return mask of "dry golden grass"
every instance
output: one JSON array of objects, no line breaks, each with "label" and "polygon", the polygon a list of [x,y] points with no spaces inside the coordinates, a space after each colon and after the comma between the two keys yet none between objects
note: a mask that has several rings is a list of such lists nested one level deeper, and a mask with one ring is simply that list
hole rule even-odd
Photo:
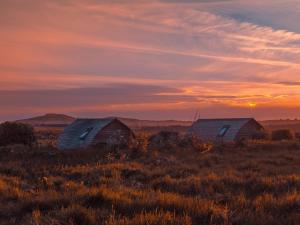
[{"label": "dry golden grass", "polygon": [[0,224],[49,225],[69,224],[76,225],[82,224],[93,225],[99,224],[108,225],[167,225],[230,224],[279,225],[286,224],[295,225],[300,224],[300,144],[295,142],[273,142],[266,141],[249,143],[243,147],[225,146],[216,148],[204,154],[198,151],[182,147],[177,147],[168,151],[157,150],[145,151],[137,157],[132,157],[132,152],[128,150],[119,153],[98,149],[68,153],[63,153],[53,149],[43,148],[20,151],[20,147],[9,147],[0,149]]}]

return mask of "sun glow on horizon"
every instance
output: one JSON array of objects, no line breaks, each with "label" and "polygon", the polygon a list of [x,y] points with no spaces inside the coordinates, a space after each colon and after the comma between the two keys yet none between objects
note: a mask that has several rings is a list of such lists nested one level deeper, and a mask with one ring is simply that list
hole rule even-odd
[{"label": "sun glow on horizon", "polygon": [[248,102],[248,107],[252,108],[256,108],[258,104],[254,102],[250,102],[249,104]]}]

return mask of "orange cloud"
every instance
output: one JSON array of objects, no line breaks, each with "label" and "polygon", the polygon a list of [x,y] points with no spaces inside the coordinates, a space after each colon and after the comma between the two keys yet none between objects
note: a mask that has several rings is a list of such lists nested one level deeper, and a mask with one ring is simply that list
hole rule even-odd
[{"label": "orange cloud", "polygon": [[[300,34],[285,27],[279,29],[270,25],[257,24],[252,21],[242,21],[219,12],[213,7],[224,7],[231,2],[206,3],[171,4],[165,1],[134,3],[129,2],[125,4],[90,2],[76,0],[68,3],[57,1],[35,3],[29,0],[27,4],[2,3],[3,12],[1,21],[0,70],[0,89],[13,91],[24,90],[67,90],[77,88],[101,88],[111,85],[163,85],[165,90],[149,94],[145,89],[136,94],[142,98],[133,102],[134,96],[130,96],[127,102],[103,103],[95,102],[73,106],[37,105],[31,104],[21,106],[29,112],[52,111],[72,111],[78,113],[82,111],[125,112],[158,110],[163,111],[171,110],[175,111],[190,110],[200,107],[210,110],[215,107],[222,109],[232,108],[231,113],[237,108],[241,108],[241,113],[248,113],[249,107],[260,116],[260,110],[271,107],[284,108],[295,108],[300,107],[299,75],[300,71]],[[18,112],[21,107],[18,102],[13,104],[8,102],[4,113]],[[267,3],[247,2],[236,4],[240,7]],[[86,102],[92,97],[87,95]],[[107,96],[108,101],[114,99]]]}]

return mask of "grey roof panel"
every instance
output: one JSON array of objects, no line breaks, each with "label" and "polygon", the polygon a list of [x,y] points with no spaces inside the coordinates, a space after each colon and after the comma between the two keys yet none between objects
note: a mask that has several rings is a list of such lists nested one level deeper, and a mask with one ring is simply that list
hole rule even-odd
[{"label": "grey roof panel", "polygon": [[[58,148],[61,149],[68,149],[85,148],[89,146],[93,141],[96,135],[106,126],[110,123],[116,119],[114,118],[107,118],[103,119],[79,119],[75,120],[72,124],[68,126],[60,136],[58,140]],[[90,128],[92,128],[88,134],[83,140],[79,137]]]},{"label": "grey roof panel", "polygon": [[216,140],[217,136],[221,129],[225,126],[230,126],[230,127],[222,139],[222,140],[227,141],[234,141],[237,135],[241,128],[249,122],[255,119],[249,118],[230,118],[226,119],[200,119],[193,124],[189,131],[190,134],[195,134],[201,137],[202,139],[211,141]]}]

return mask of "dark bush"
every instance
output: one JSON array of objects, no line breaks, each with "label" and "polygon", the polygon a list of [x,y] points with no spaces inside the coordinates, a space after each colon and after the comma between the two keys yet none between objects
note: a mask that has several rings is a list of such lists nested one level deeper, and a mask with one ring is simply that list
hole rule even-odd
[{"label": "dark bush", "polygon": [[247,139],[243,138],[239,138],[241,139],[237,139],[234,144],[235,144],[235,147],[241,147],[239,148],[243,147],[246,147],[247,145]]},{"label": "dark bush", "polygon": [[265,131],[259,131],[257,132],[252,135],[252,139],[257,140],[267,140],[269,138],[269,134]]},{"label": "dark bush", "polygon": [[298,133],[295,133],[295,138],[300,141],[300,132],[296,132]]},{"label": "dark bush", "polygon": [[148,148],[149,142],[149,136],[145,133],[140,133],[136,135],[136,140],[135,145],[136,145],[135,147],[139,150],[145,153],[146,153]]},{"label": "dark bush", "polygon": [[33,127],[29,126],[30,125],[14,122],[7,122],[0,124],[0,146],[4,146],[14,144],[22,144],[26,145],[31,146],[36,140],[34,133]]},{"label": "dark bush", "polygon": [[185,148],[187,148],[202,152],[210,151],[213,147],[213,143],[207,142],[205,142],[200,138],[196,136],[186,135],[185,137],[181,138],[179,143],[178,144],[179,147],[187,149]]},{"label": "dark bush", "polygon": [[272,132],[272,140],[276,141],[285,140],[289,140],[293,139],[293,135],[291,131],[287,129],[283,129],[281,130],[276,130]]},{"label": "dark bush", "polygon": [[178,132],[164,131],[162,131],[157,134],[152,136],[149,138],[149,142],[150,148],[155,148],[162,149],[164,148],[169,149],[174,147],[177,146],[180,139]]}]

